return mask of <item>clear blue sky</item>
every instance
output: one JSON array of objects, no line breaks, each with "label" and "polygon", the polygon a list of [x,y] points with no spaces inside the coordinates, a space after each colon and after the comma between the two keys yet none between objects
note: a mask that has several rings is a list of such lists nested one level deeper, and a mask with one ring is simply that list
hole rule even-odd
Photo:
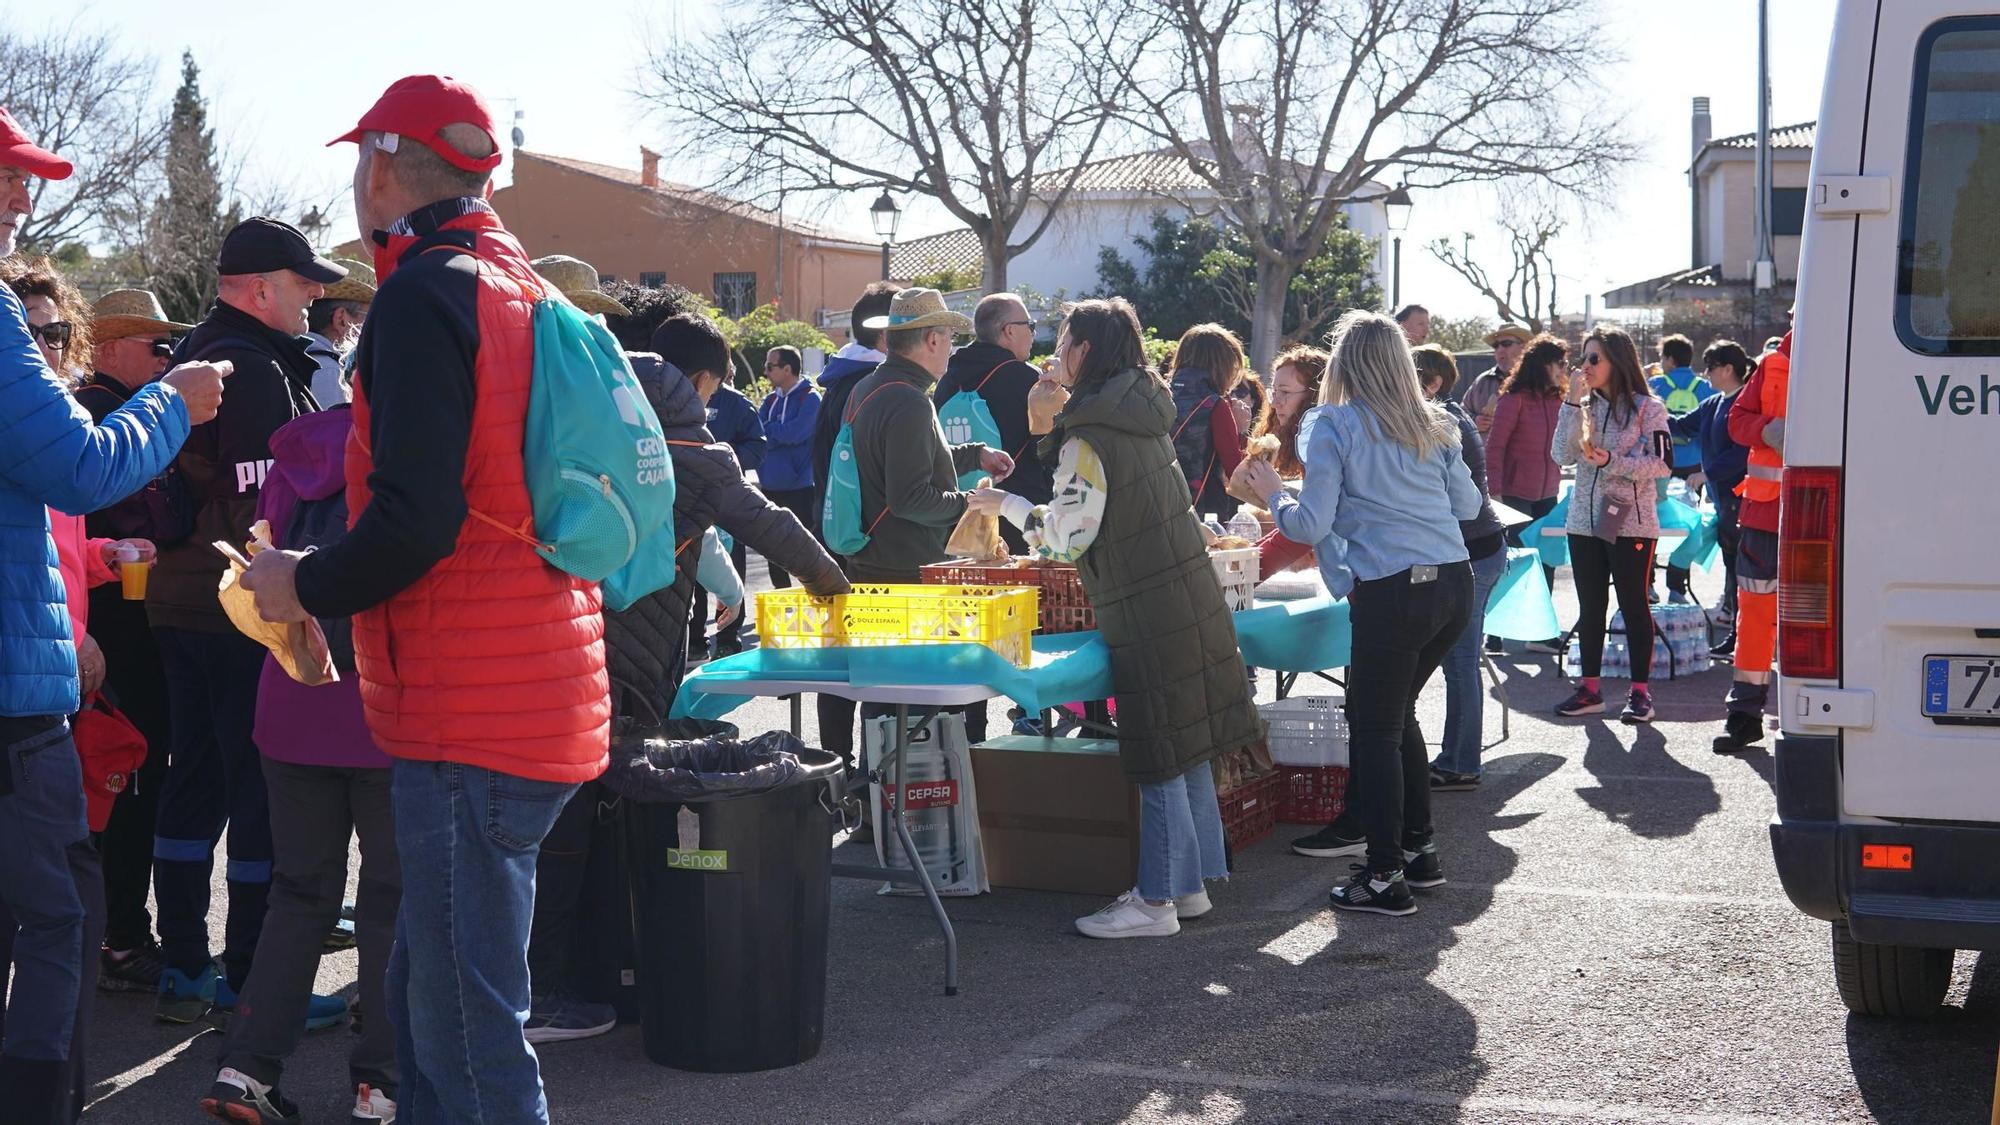
[{"label": "clear blue sky", "polygon": [[[408,72],[450,73],[480,86],[503,118],[519,107],[528,148],[634,167],[650,133],[633,94],[646,36],[663,21],[703,21],[715,14],[712,0],[614,0],[578,7],[495,0],[441,18],[422,17],[408,4],[369,0],[315,6],[227,0],[191,5],[142,0],[104,0],[52,16],[9,5],[0,26],[27,31],[70,19],[83,28],[114,28],[136,48],[157,53],[163,97],[175,84],[181,47],[194,50],[221,144],[245,162],[253,180],[284,185],[306,198],[341,199],[352,167],[352,148],[322,149],[324,140],[345,131],[387,83]],[[1575,297],[1688,266],[1687,185],[1689,102],[1697,94],[1713,98],[1716,135],[1751,130],[1755,122],[1755,6],[1752,0],[1602,0],[1606,44],[1628,60],[1602,78],[1647,152],[1621,176],[1611,209],[1587,216],[1560,248],[1559,267]],[[1475,232],[1474,251],[1499,252],[1503,239],[1489,224],[1491,190],[1471,188],[1419,198],[1405,239],[1403,295],[1447,314],[1488,313],[1491,309],[1418,246],[1431,239]],[[1772,0],[1774,125],[1816,117],[1834,0]],[[827,202],[823,221],[869,238],[863,198]],[[904,235],[928,233],[950,225],[937,209],[918,206],[906,217]],[[1547,65],[1593,65],[1587,60],[1551,60]]]}]

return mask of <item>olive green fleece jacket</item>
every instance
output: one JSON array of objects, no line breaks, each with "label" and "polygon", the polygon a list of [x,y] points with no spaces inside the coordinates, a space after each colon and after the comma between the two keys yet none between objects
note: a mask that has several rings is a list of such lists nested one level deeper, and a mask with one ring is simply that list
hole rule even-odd
[{"label": "olive green fleece jacket", "polygon": [[956,491],[958,475],[977,469],[987,447],[978,443],[948,446],[929,395],[937,378],[905,357],[892,355],[852,390],[849,411],[861,487],[863,528],[869,530],[870,542],[852,557],[859,573],[909,582],[919,581],[921,566],[945,560],[949,536],[966,511],[968,493]]}]

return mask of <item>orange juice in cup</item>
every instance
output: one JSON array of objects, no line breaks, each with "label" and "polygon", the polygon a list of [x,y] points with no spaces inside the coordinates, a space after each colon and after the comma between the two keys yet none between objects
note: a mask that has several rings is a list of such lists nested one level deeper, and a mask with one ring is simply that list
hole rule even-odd
[{"label": "orange juice in cup", "polygon": [[145,601],[151,565],[151,561],[144,559],[139,548],[127,545],[122,545],[114,549],[114,558],[119,567],[123,599],[133,601]]}]

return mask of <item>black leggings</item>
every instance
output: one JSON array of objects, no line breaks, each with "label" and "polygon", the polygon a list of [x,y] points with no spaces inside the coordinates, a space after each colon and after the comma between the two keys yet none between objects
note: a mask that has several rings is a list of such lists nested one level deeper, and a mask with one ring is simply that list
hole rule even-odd
[{"label": "black leggings", "polygon": [[1653,628],[1647,594],[1657,541],[1653,538],[1621,537],[1613,544],[1592,536],[1571,534],[1568,538],[1573,573],[1579,605],[1578,636],[1583,677],[1599,677],[1607,623],[1608,587],[1614,589],[1623,619],[1630,653],[1631,683],[1644,686],[1649,678],[1653,647]]}]

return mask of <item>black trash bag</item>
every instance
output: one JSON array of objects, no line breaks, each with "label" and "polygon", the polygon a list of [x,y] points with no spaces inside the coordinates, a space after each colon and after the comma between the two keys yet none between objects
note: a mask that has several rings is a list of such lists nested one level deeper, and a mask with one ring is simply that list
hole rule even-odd
[{"label": "black trash bag", "polygon": [[789,732],[772,731],[741,742],[733,725],[677,720],[664,725],[665,738],[621,739],[611,746],[611,763],[601,781],[617,794],[637,802],[658,804],[712,801],[763,793],[789,784],[804,771],[799,756],[806,746]]}]

